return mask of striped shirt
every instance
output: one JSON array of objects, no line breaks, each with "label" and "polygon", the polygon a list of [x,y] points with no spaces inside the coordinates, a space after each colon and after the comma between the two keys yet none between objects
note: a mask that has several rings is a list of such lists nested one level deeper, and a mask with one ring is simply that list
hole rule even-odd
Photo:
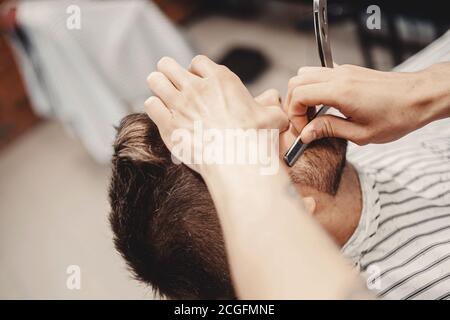
[{"label": "striped shirt", "polygon": [[[351,238],[343,248],[343,252],[354,264],[366,279],[368,287],[382,299],[450,299],[450,119],[445,119],[431,124],[397,141],[382,145],[372,145],[361,147],[351,144],[348,153],[348,158],[358,169],[363,196],[363,208],[359,224]],[[396,71],[413,71],[425,68],[434,63],[450,60],[450,31],[436,42],[397,68]]]}]

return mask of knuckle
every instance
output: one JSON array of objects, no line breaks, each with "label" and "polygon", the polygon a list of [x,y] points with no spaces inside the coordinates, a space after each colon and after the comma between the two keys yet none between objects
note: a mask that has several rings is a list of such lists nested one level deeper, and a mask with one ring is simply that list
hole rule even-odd
[{"label": "knuckle", "polygon": [[332,123],[331,122],[328,118],[324,118],[323,120],[322,118],[322,128],[323,136],[326,137],[334,137],[335,135],[335,134]]},{"label": "knuckle", "polygon": [[192,60],[192,63],[193,65],[200,64],[204,63],[208,58],[204,55],[199,55],[195,56]]},{"label": "knuckle", "polygon": [[148,77],[147,78],[147,82],[151,85],[157,83],[158,83],[161,78],[162,74],[159,72],[155,71],[155,72],[150,73]]},{"label": "knuckle", "polygon": [[354,66],[349,64],[345,64],[341,65],[337,68],[343,71],[352,71],[354,68]]},{"label": "knuckle", "polygon": [[291,78],[288,84],[288,88],[291,90],[292,90],[297,87],[306,85],[311,83],[310,77],[305,73],[302,73],[293,78]]},{"label": "knuckle", "polygon": [[310,70],[309,69],[308,67],[300,67],[298,70],[297,75],[301,75],[306,73]]},{"label": "knuckle", "polygon": [[221,65],[220,67],[219,65],[215,73],[216,77],[225,82],[231,82],[235,81],[237,77],[228,67]]},{"label": "knuckle", "polygon": [[368,141],[366,139],[362,138],[357,138],[359,139],[355,139],[354,142],[359,146],[364,146],[368,144]]},{"label": "knuckle", "polygon": [[157,66],[159,68],[163,67],[172,61],[171,57],[165,56],[163,57],[158,61]]},{"label": "knuckle", "polygon": [[223,76],[228,75],[231,73],[231,70],[227,67],[223,65],[219,65],[217,68],[217,74],[219,74]]}]

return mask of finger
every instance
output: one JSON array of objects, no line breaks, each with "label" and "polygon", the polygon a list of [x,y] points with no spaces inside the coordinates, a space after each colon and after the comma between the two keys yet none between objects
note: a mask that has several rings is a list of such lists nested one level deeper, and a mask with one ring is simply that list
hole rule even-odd
[{"label": "finger", "polygon": [[267,90],[257,97],[255,99],[256,102],[265,107],[270,106],[281,106],[281,97],[279,92],[275,89],[270,89],[268,90]]},{"label": "finger", "polygon": [[200,77],[205,78],[211,77],[211,76],[215,74],[218,65],[211,60],[207,57],[203,55],[199,55],[195,57],[194,57],[189,67],[189,71],[194,74]]},{"label": "finger", "polygon": [[295,130],[294,132],[297,132],[297,134],[302,131],[304,127],[308,124],[308,117],[305,115],[301,116],[289,116],[289,119],[292,125]]},{"label": "finger", "polygon": [[167,77],[174,85],[176,87],[180,90],[193,80],[197,79],[199,77],[189,72],[173,59],[169,57],[164,57],[159,61],[157,65],[157,69]]},{"label": "finger", "polygon": [[277,106],[270,106],[265,109],[267,113],[269,121],[268,122],[268,128],[274,129],[278,129],[282,132],[288,130],[289,126],[289,120],[286,114],[282,109]]},{"label": "finger", "polygon": [[160,130],[164,130],[167,126],[168,122],[172,119],[172,115],[169,109],[165,105],[158,97],[152,96],[144,102],[144,108],[146,113],[150,117]]},{"label": "finger", "polygon": [[175,88],[172,82],[168,80],[168,79],[163,73],[159,72],[152,72],[147,79],[147,82],[151,91],[152,91],[154,95],[158,96],[162,101],[168,108],[175,108],[180,106],[181,97],[181,93]]},{"label": "finger", "polygon": [[290,104],[291,102],[293,92],[297,87],[307,85],[331,81],[333,74],[333,70],[328,68],[314,67],[302,67],[299,71],[297,76],[290,79],[288,86],[288,92],[286,100],[287,104]]},{"label": "finger", "polygon": [[306,112],[305,106],[309,106],[328,105],[338,108],[340,107],[340,100],[342,97],[338,94],[338,90],[330,83],[318,83],[314,84],[306,85],[295,88],[293,92],[291,101],[288,106],[288,110],[297,108],[297,114],[302,113],[299,111]]},{"label": "finger", "polygon": [[365,142],[365,132],[362,127],[346,119],[345,119],[331,115],[325,115],[316,118],[308,124],[306,126],[301,133],[301,139],[303,143],[308,144],[314,141],[322,138],[331,137],[341,138],[355,142],[359,144]]},{"label": "finger", "polygon": [[[297,132],[301,132],[308,122],[309,120],[309,112],[310,110],[308,105],[304,105],[300,100],[301,99],[301,95],[303,91],[299,89],[294,90],[294,93],[292,98],[291,103],[287,108],[287,113],[290,120],[293,126]],[[315,107],[311,108],[314,112],[315,115]]]}]

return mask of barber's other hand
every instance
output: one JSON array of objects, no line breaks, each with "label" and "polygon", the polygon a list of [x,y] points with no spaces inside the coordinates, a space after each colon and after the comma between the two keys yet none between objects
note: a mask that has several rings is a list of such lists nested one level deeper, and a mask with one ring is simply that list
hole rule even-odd
[{"label": "barber's other hand", "polygon": [[[290,80],[286,108],[290,119],[301,136],[302,140],[305,144],[324,137],[338,137],[350,140],[360,145],[371,143],[383,143],[395,140],[432,121],[435,116],[432,109],[427,107],[433,100],[433,94],[440,82],[448,82],[449,72],[443,73],[439,71],[439,64],[421,72],[410,73],[382,72],[350,65],[342,65],[333,69],[317,67],[305,67],[300,69],[297,76]],[[334,107],[348,118],[344,119],[330,115],[319,117],[307,124],[305,115],[307,106],[328,105]]]},{"label": "barber's other hand", "polygon": [[[218,65],[205,56],[198,56],[192,60],[189,70],[184,69],[174,60],[170,58],[162,58],[157,66],[158,71],[150,74],[147,80],[150,88],[155,95],[145,102],[145,111],[156,124],[167,147],[171,150],[173,146],[171,139],[172,132],[177,129],[186,129],[193,132],[195,121],[201,121],[203,129],[230,129],[234,128],[247,129],[256,129],[265,128],[286,130],[289,123],[287,116],[280,107],[279,95],[272,90],[255,99],[251,95],[237,76],[224,66]],[[195,168],[200,172],[200,168]]]}]

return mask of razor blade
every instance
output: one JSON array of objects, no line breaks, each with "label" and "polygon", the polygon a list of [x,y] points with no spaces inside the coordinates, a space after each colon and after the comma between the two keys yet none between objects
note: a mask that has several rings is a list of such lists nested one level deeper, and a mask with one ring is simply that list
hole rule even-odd
[{"label": "razor blade", "polygon": [[[333,68],[334,66],[328,34],[328,23],[327,0],[314,0],[313,3],[314,21],[316,40],[320,59],[323,67]],[[287,152],[284,157],[286,164],[290,167],[294,166],[294,165],[307,148],[309,144],[303,144],[299,135],[292,146]],[[309,119],[309,122],[317,117],[326,113],[330,107],[328,106],[321,105],[315,115]],[[309,107],[308,113],[314,107]]]}]

